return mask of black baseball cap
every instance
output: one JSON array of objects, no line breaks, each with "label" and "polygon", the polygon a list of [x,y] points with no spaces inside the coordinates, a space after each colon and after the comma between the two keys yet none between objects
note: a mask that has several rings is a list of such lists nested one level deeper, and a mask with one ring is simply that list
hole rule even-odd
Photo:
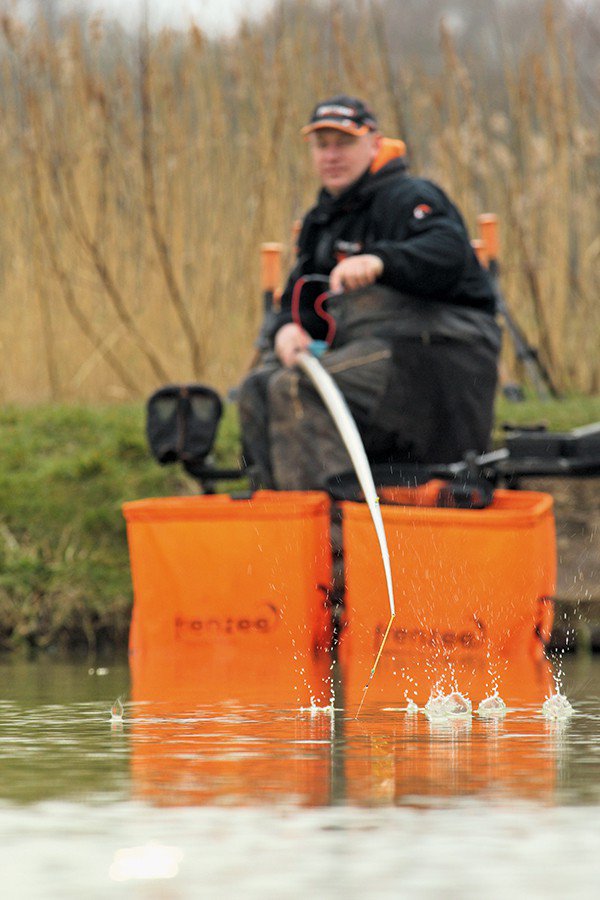
[{"label": "black baseball cap", "polygon": [[328,128],[333,128],[357,136],[363,135],[370,131],[378,131],[378,125],[375,115],[365,103],[357,98],[345,95],[337,95],[319,103],[313,111],[309,124],[302,128],[302,134],[306,135],[316,130]]}]

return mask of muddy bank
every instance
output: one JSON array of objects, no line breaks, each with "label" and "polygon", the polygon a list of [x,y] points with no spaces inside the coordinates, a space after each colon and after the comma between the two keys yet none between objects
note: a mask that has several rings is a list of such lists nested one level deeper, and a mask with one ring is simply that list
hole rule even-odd
[{"label": "muddy bank", "polygon": [[554,497],[557,535],[558,562],[557,599],[570,602],[591,600],[600,602],[600,480],[596,478],[564,479],[539,478],[522,480],[521,488],[549,492]]},{"label": "muddy bank", "polygon": [[563,649],[591,649],[600,652],[600,479],[594,478],[564,479],[539,478],[523,480],[521,488],[549,492],[554,497],[557,535],[558,567],[555,624],[552,637],[552,646]]}]

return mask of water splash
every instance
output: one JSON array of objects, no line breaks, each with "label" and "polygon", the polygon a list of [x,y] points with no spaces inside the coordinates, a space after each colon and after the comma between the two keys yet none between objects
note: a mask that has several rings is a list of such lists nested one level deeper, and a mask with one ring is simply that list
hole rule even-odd
[{"label": "water splash", "polygon": [[124,707],[120,697],[113,702],[111,709],[111,722],[122,722],[123,720]]},{"label": "water splash", "polygon": [[501,717],[505,715],[507,711],[506,705],[503,699],[496,693],[495,693],[487,697],[480,702],[477,711],[479,716],[484,717]]},{"label": "water splash", "polygon": [[453,691],[447,695],[439,694],[431,695],[425,707],[425,714],[432,718],[469,717],[472,712],[472,705],[469,699],[467,698],[458,691]]},{"label": "water splash", "polygon": [[472,709],[471,701],[459,692],[458,691],[454,691],[445,698],[445,704],[446,714],[452,716],[456,716],[471,715]]},{"label": "water splash", "polygon": [[500,679],[507,671],[509,664],[508,658],[502,658],[496,653],[492,653],[490,646],[486,647],[486,655],[487,669],[489,677],[489,681],[488,688],[490,691],[489,697],[497,696],[499,689]]},{"label": "water splash", "polygon": [[542,705],[542,712],[545,717],[552,719],[566,719],[574,713],[574,710],[567,698],[558,691],[547,698]]},{"label": "water splash", "polygon": [[445,697],[441,694],[432,694],[429,698],[424,708],[424,712],[431,717],[442,717],[444,714],[444,705]]},{"label": "water splash", "polygon": [[311,705],[308,707],[300,707],[300,713],[309,713],[312,718],[320,715],[327,716],[333,716],[335,712],[333,701],[333,697],[331,703],[327,705],[319,705],[311,696]]},{"label": "water splash", "polygon": [[569,624],[567,612],[564,611],[562,617],[565,624],[565,642],[563,647],[559,647],[553,654],[552,657],[554,664],[553,678],[555,685],[555,695],[561,695],[564,675],[563,663],[566,655],[572,647],[575,639],[575,629]]}]

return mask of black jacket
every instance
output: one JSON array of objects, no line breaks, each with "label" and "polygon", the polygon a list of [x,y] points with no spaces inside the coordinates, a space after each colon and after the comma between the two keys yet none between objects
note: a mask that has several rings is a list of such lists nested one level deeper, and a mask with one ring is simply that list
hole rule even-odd
[{"label": "black jacket", "polygon": [[[367,172],[345,192],[336,197],[321,189],[317,203],[305,216],[299,238],[298,258],[282,296],[280,312],[274,320],[272,334],[295,317],[292,308],[293,287],[301,276],[316,274],[328,275],[344,253],[371,253],[381,257],[385,268],[377,283],[396,290],[406,297],[426,303],[435,302],[472,308],[493,317],[495,305],[491,283],[485,270],[480,266],[474,253],[461,215],[442,190],[430,181],[408,176],[403,160],[393,160],[374,174]],[[300,295],[299,313],[302,324],[315,337],[323,337],[323,322],[313,311],[315,296],[328,286],[307,285]]]}]

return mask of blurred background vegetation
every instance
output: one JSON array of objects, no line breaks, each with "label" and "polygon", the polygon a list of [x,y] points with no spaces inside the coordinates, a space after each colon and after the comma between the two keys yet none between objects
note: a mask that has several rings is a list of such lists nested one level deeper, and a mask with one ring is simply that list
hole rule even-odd
[{"label": "blurred background vegetation", "polygon": [[[203,380],[223,391],[235,384],[246,369],[261,316],[258,247],[263,240],[290,242],[291,224],[311,202],[316,188],[299,130],[317,99],[342,89],[366,97],[378,111],[385,134],[406,139],[413,171],[440,182],[463,210],[474,236],[477,213],[495,211],[500,218],[503,287],[512,310],[562,391],[593,394],[600,389],[600,136],[597,126],[600,103],[600,0],[406,0],[283,0],[264,16],[223,37],[210,37],[198,30],[129,33],[116,23],[79,13],[61,17],[59,4],[40,4],[40,15],[24,23],[8,12],[0,22],[0,187],[1,197],[0,403],[137,401],[165,381]],[[504,365],[518,375],[518,366],[506,341]]]},{"label": "blurred background vegetation", "polygon": [[[181,471],[156,466],[145,446],[142,399],[165,382],[202,380],[224,392],[236,384],[249,365],[262,312],[258,249],[262,241],[283,241],[290,262],[292,224],[312,202],[316,187],[299,130],[317,99],[342,90],[365,96],[378,111],[385,134],[406,140],[413,171],[439,181],[463,209],[474,238],[478,213],[494,211],[500,219],[502,283],[509,305],[566,399],[542,403],[529,395],[520,404],[498,397],[496,442],[503,440],[500,424],[540,421],[560,430],[600,418],[600,133],[600,0],[274,0],[271,11],[225,36],[211,37],[194,26],[185,31],[127,30],[115,21],[91,17],[77,0],[44,0],[28,3],[29,17],[21,20],[9,0],[0,22],[0,278],[0,650],[125,647],[132,601],[122,505],[125,499],[191,492],[198,489]],[[233,464],[238,454],[236,411],[229,405],[216,450],[218,463]],[[502,361],[510,379],[523,380],[509,340]]]}]

